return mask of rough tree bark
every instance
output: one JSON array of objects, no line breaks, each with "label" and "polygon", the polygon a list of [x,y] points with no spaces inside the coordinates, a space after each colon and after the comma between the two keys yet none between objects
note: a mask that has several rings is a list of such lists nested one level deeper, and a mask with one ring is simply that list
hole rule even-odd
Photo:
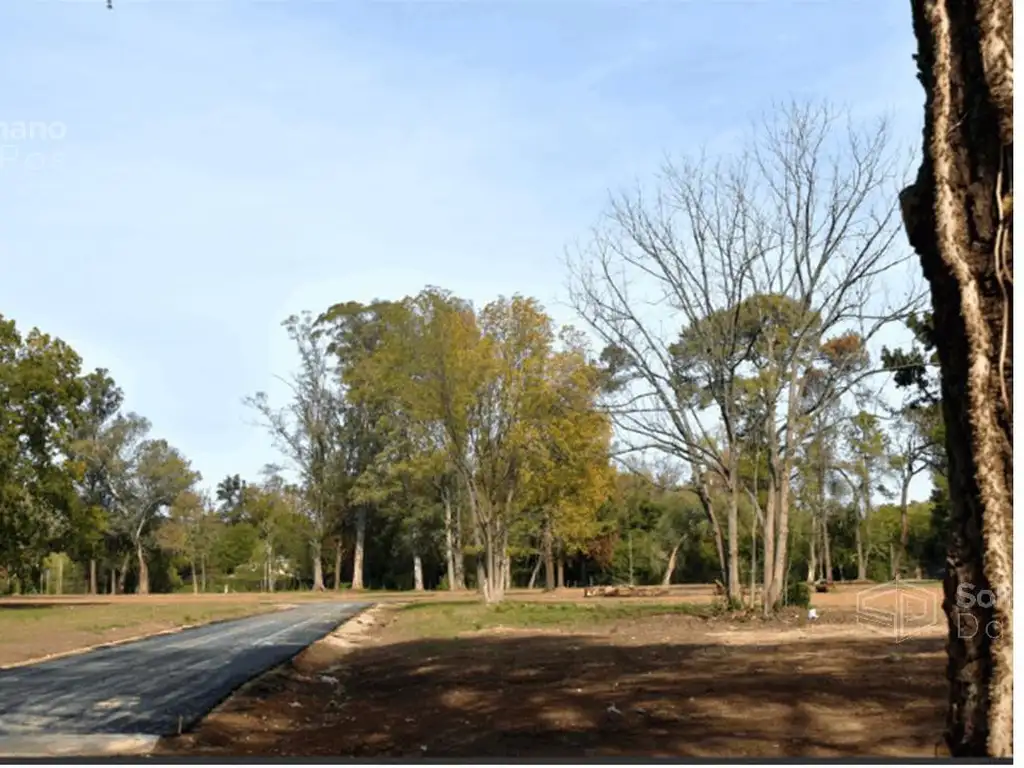
[{"label": "rough tree bark", "polygon": [[535,588],[536,583],[540,570],[544,558],[539,555],[531,573],[531,576],[527,588],[531,590]]},{"label": "rough tree bark", "polygon": [[863,537],[864,522],[861,516],[860,510],[854,510],[855,518],[854,528],[855,538],[855,545],[857,564],[857,581],[863,581],[867,580],[867,567]]},{"label": "rough tree bark", "polygon": [[466,590],[465,567],[465,561],[463,547],[463,541],[461,517],[461,511],[459,506],[455,506],[452,529],[453,537],[454,583],[454,589],[459,590]]},{"label": "rough tree bark", "polygon": [[[901,194],[904,224],[930,286],[948,455],[951,536],[949,543],[944,604],[949,621],[947,674],[951,684],[945,739],[953,756],[1012,756],[1012,382],[1012,0],[911,0],[919,76],[925,92],[925,120],[922,163],[915,183]],[[981,589],[993,589],[995,602],[976,599]]]},{"label": "rough tree bark", "polygon": [[357,513],[356,526],[356,536],[354,552],[353,567],[352,590],[362,590],[364,586],[363,578],[364,562],[365,535],[366,531],[366,511],[364,507],[360,507]]},{"label": "rough tree bark", "polygon": [[122,594],[126,592],[127,579],[129,562],[131,557],[131,553],[126,553],[123,558],[120,570],[118,572],[118,579],[115,593],[118,592]]},{"label": "rough tree bark", "polygon": [[677,565],[678,553],[681,547],[684,542],[684,538],[680,538],[672,548],[665,571],[662,582],[662,586],[669,586]]},{"label": "rough tree bark", "polygon": [[828,516],[826,510],[823,514],[821,524],[823,559],[823,576],[827,583],[831,584],[833,580],[833,569],[831,555],[830,538],[828,530]]},{"label": "rough tree bark", "polygon": [[451,496],[447,489],[442,488],[441,494],[443,505],[444,515],[445,553],[446,561],[448,590],[453,591],[457,589],[456,582],[455,559],[455,540],[453,522],[453,514]]},{"label": "rough tree bark", "polygon": [[809,538],[809,553],[807,582],[812,585],[817,578],[818,570],[818,556],[816,543],[817,537],[818,520],[816,514],[812,512],[811,523],[811,532]]},{"label": "rough tree bark", "polygon": [[425,591],[424,582],[422,561],[421,557],[418,553],[414,555],[414,591]]},{"label": "rough tree bark", "polygon": [[545,513],[543,535],[543,556],[545,571],[545,588],[549,591],[555,589],[555,572],[552,525],[550,514]]},{"label": "rough tree bark", "polygon": [[334,581],[333,585],[333,589],[338,592],[341,588],[341,571],[343,556],[343,544],[340,534],[335,539]]},{"label": "rough tree bark", "polygon": [[909,495],[911,476],[907,475],[901,480],[900,511],[900,543],[899,548],[894,557],[891,578],[895,580],[901,577],[902,565],[907,555],[907,549],[909,542]]},{"label": "rough tree bark", "polygon": [[136,552],[138,567],[138,578],[136,588],[136,594],[145,595],[149,595],[149,582],[148,567],[146,562],[144,549],[140,540],[136,544]]},{"label": "rough tree bark", "polygon": [[318,536],[311,542],[312,546],[313,576],[313,590],[320,592],[325,591],[325,587],[323,575],[323,564],[322,541]]}]

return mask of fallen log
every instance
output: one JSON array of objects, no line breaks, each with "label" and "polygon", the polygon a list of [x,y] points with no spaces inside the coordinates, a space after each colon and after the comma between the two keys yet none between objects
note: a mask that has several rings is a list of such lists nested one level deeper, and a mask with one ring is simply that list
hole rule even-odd
[{"label": "fallen log", "polygon": [[584,593],[584,598],[597,597],[653,597],[666,595],[670,593],[670,590],[657,587],[602,586],[586,587]]}]

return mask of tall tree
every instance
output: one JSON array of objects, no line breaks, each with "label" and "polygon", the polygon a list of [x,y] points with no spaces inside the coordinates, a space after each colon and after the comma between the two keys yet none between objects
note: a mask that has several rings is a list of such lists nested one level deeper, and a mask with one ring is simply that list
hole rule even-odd
[{"label": "tall tree", "polygon": [[83,377],[86,395],[82,408],[82,417],[74,446],[75,458],[82,463],[82,475],[80,483],[80,508],[73,528],[75,532],[72,551],[89,560],[89,594],[98,593],[97,561],[105,535],[109,533],[110,520],[114,512],[111,492],[111,463],[116,457],[116,448],[111,439],[114,422],[123,402],[124,394],[105,369],[98,369]]},{"label": "tall tree", "polygon": [[[918,77],[925,90],[923,154],[917,180],[901,194],[904,224],[930,286],[936,346],[941,367],[941,385],[949,469],[950,523],[949,564],[945,586],[949,622],[948,675],[951,684],[946,739],[954,756],[1012,756],[1013,621],[1012,616],[1012,279],[1013,13],[1011,0],[975,0],[955,4],[938,0],[912,0],[913,27],[917,42]],[[959,589],[994,589],[996,601],[957,601]],[[996,620],[1000,633],[959,631],[966,623],[983,629]]]},{"label": "tall tree", "polygon": [[393,410],[398,406],[396,390],[403,383],[393,378],[376,378],[370,370],[372,359],[390,328],[403,317],[403,308],[392,302],[376,301],[369,304],[347,302],[334,305],[316,319],[316,327],[329,341],[326,349],[333,357],[339,388],[338,454],[333,473],[334,529],[340,531],[347,517],[354,517],[355,537],[353,549],[352,589],[362,589],[365,567],[366,539],[369,512],[376,500],[384,500],[390,491],[375,485],[383,479],[377,471],[382,452],[396,427],[392,422],[401,421],[401,414]]},{"label": "tall tree", "polygon": [[873,509],[873,497],[878,492],[882,478],[888,468],[886,463],[888,444],[887,437],[881,427],[877,417],[861,410],[851,418],[847,426],[846,436],[850,450],[849,469],[849,478],[855,501],[854,527],[859,580],[866,580],[868,576],[864,539]]},{"label": "tall tree", "polygon": [[[715,166],[701,160],[665,166],[655,198],[649,205],[641,194],[613,200],[609,229],[600,232],[590,248],[571,264],[571,297],[576,311],[607,346],[602,354],[608,372],[607,406],[630,451],[658,450],[684,463],[702,500],[720,556],[722,577],[733,600],[739,599],[738,558],[738,392],[745,364],[749,361],[749,340],[737,317],[737,307],[754,288],[751,270],[761,250],[772,246],[765,219],[753,204],[750,162],[744,159]],[[726,531],[723,537],[721,512],[713,507],[708,484],[713,472],[730,488],[726,504]],[[643,309],[649,305],[662,307],[671,314],[664,318]],[[649,285],[653,295],[635,292],[634,285]],[[666,319],[669,333],[659,331]],[[711,438],[717,430],[723,439]]]},{"label": "tall tree", "polygon": [[[572,292],[576,310],[605,342],[614,396],[609,408],[634,449],[651,448],[676,456],[690,467],[692,483],[703,495],[733,600],[739,588],[737,554],[740,442],[738,431],[740,390],[751,376],[757,383],[772,486],[765,515],[765,609],[779,605],[788,561],[790,487],[795,461],[814,411],[844,398],[868,372],[863,351],[882,327],[905,314],[915,297],[889,305],[872,298],[877,277],[904,259],[890,247],[898,230],[894,205],[885,193],[896,178],[887,125],[840,127],[843,115],[826,104],[798,104],[780,108],[761,128],[738,159],[709,171],[693,163],[682,173],[669,171],[652,203],[645,204],[643,196],[613,206],[611,222],[573,267]],[[721,524],[705,489],[715,475],[725,484],[728,549],[723,552]],[[812,378],[822,381],[819,397],[809,403],[804,393]],[[839,339],[856,340],[858,349],[827,349]],[[683,333],[666,335],[659,328],[681,326]]]},{"label": "tall tree", "polygon": [[191,469],[190,462],[177,450],[162,439],[146,439],[150,423],[133,414],[129,414],[118,422],[119,444],[118,457],[112,469],[110,490],[115,512],[115,523],[130,541],[136,558],[137,572],[136,593],[149,594],[150,584],[147,554],[158,513],[171,505],[180,494],[191,488],[201,479],[201,475]]},{"label": "tall tree", "polygon": [[85,389],[79,375],[81,360],[68,345],[34,329],[22,337],[14,323],[0,315],[0,562],[10,573],[24,578],[28,568],[40,563],[51,547],[69,533],[72,515],[78,502],[75,485],[84,468],[72,459],[74,439],[80,426]]},{"label": "tall tree", "polygon": [[161,522],[156,534],[157,542],[161,548],[185,558],[189,564],[193,592],[197,594],[201,591],[205,591],[205,565],[215,542],[213,526],[215,519],[211,511],[209,501],[195,491],[184,491],[178,495],[170,506],[167,518]]},{"label": "tall tree", "polygon": [[299,368],[286,382],[291,390],[291,399],[287,405],[279,408],[272,405],[267,394],[262,391],[246,399],[246,403],[257,411],[276,445],[300,477],[310,534],[309,544],[313,565],[314,590],[324,590],[322,549],[328,527],[334,478],[338,457],[338,441],[341,406],[327,351],[327,344],[317,331],[311,313],[286,318],[283,324],[299,355]]}]

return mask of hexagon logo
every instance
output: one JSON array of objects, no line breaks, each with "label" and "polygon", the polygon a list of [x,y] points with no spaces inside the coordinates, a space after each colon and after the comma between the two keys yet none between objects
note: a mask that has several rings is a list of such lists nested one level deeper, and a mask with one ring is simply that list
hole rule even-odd
[{"label": "hexagon logo", "polygon": [[857,595],[856,606],[857,622],[877,632],[891,635],[897,643],[904,641],[940,623],[939,597],[932,591],[897,580],[873,586],[860,591]]}]

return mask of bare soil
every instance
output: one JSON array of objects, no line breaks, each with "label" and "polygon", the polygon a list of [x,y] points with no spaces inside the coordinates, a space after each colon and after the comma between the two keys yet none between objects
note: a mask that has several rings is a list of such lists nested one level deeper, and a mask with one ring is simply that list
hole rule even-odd
[{"label": "bare soil", "polygon": [[[946,702],[944,625],[918,627],[916,637],[896,643],[891,633],[859,623],[850,606],[857,598],[815,594],[818,621],[797,610],[772,621],[731,616],[643,615],[542,629],[477,621],[480,629],[464,630],[466,608],[381,606],[358,624],[346,626],[284,666],[250,683],[205,719],[193,733],[162,742],[157,754],[191,757],[291,757],[428,758],[787,757],[937,757]],[[442,608],[459,620],[454,634],[439,624]]]}]

